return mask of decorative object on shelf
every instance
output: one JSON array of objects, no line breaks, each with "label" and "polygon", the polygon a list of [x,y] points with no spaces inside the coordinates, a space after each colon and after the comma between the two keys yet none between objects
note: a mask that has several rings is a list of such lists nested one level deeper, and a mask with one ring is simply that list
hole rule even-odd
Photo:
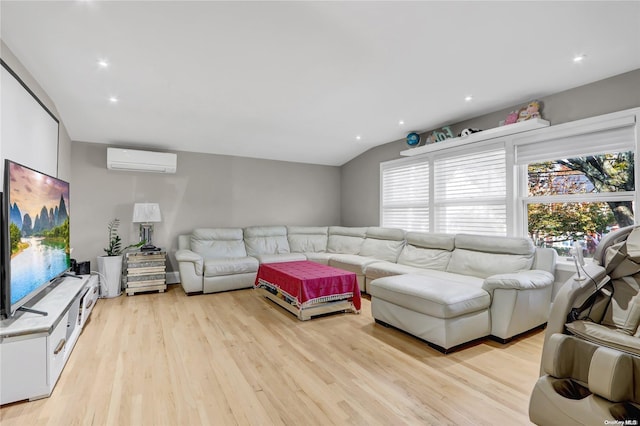
[{"label": "decorative object on shelf", "polygon": [[507,116],[505,120],[499,123],[500,126],[507,125],[528,120],[535,118],[539,118],[542,119],[542,111],[543,105],[541,101],[536,100],[529,102],[527,106],[521,108],[516,111],[511,111]]},{"label": "decorative object on shelf", "polygon": [[447,149],[481,141],[493,139],[525,132],[549,126],[551,124],[547,121],[538,117],[506,126],[502,126],[486,129],[480,132],[469,135],[465,137],[458,137],[448,140],[446,144],[427,144],[422,146],[404,150],[399,153],[403,156],[413,156]]},{"label": "decorative object on shelf", "polygon": [[411,146],[409,147],[414,147],[419,145],[420,141],[420,136],[417,132],[412,132],[407,135],[406,140],[407,145]]},{"label": "decorative object on shelf", "polygon": [[101,296],[108,298],[119,296],[121,293],[121,280],[123,253],[130,248],[139,247],[145,242],[142,241],[136,244],[132,244],[126,247],[122,248],[122,241],[117,231],[120,223],[119,219],[115,218],[109,223],[108,228],[109,242],[108,247],[103,249],[107,254],[97,258],[98,268],[101,280]]},{"label": "decorative object on shelf", "polygon": [[519,117],[517,121],[519,122],[527,120],[534,118],[541,118],[541,112],[542,106],[541,102],[537,101],[532,101],[525,107],[521,109],[519,113]]},{"label": "decorative object on shelf", "polygon": [[503,123],[503,125],[507,125],[515,123],[518,121],[518,117],[519,117],[518,111],[511,111],[507,116]]},{"label": "decorative object on shelf", "polygon": [[153,223],[161,222],[161,216],[159,204],[155,203],[134,203],[133,219],[133,223],[140,223],[140,233],[141,245],[140,250],[145,251],[158,251],[159,249],[153,245],[152,239],[153,231]]},{"label": "decorative object on shelf", "polygon": [[458,135],[458,137],[465,137],[475,133],[483,131],[481,129],[471,128],[464,128]]},{"label": "decorative object on shelf", "polygon": [[432,132],[429,136],[426,141],[427,144],[439,142],[443,141],[447,139],[455,137],[450,127],[451,126],[444,126],[440,131],[436,130]]}]

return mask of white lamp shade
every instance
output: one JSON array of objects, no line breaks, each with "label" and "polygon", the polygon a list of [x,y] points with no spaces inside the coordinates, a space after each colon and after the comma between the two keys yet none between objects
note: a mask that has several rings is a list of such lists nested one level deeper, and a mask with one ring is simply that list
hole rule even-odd
[{"label": "white lamp shade", "polygon": [[155,203],[135,203],[134,205],[133,218],[132,222],[138,223],[161,222],[161,215],[160,211],[159,204]]}]

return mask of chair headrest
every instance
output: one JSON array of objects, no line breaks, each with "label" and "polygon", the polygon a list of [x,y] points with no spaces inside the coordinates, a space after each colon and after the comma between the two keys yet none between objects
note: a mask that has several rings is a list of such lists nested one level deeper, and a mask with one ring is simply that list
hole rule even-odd
[{"label": "chair headrest", "polygon": [[604,267],[606,249],[611,246],[620,242],[626,240],[630,233],[638,226],[633,225],[631,226],[627,226],[611,232],[605,235],[599,243],[594,254],[593,258],[595,262]]}]

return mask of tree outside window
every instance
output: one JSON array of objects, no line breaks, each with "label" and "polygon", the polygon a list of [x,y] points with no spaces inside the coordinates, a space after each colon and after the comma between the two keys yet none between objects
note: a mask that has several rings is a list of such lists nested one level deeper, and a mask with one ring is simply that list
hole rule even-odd
[{"label": "tree outside window", "polygon": [[615,229],[634,224],[633,192],[635,188],[634,175],[634,156],[632,151],[617,153],[609,153],[537,163],[528,165],[528,195],[527,206],[529,234],[537,246],[555,248],[561,256],[568,255],[573,241],[582,241],[585,256],[592,256],[598,243],[605,234]]}]

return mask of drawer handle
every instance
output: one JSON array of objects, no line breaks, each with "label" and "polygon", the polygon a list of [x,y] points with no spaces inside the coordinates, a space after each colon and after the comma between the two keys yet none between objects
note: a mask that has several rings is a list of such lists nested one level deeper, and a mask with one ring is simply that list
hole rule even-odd
[{"label": "drawer handle", "polygon": [[93,305],[94,301],[93,299],[90,299],[88,305],[86,307],[86,309],[92,308],[90,307]]},{"label": "drawer handle", "polygon": [[66,339],[61,339],[54,351],[54,355],[56,355],[62,351],[66,344]]},{"label": "drawer handle", "polygon": [[94,287],[93,289],[93,293],[96,294],[98,291],[98,287]]}]

